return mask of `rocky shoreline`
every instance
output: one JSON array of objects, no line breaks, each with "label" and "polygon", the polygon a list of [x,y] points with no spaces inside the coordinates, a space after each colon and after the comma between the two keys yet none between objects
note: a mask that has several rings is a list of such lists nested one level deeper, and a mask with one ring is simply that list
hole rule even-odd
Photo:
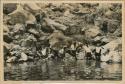
[{"label": "rocky shoreline", "polygon": [[[71,3],[63,3],[59,4],[49,3],[45,4],[33,3],[31,4],[26,3],[22,4],[4,4],[3,7],[3,34],[4,46],[3,44],[4,50],[4,58],[5,62],[17,62],[24,61],[33,60],[37,58],[42,57],[41,59],[45,59],[49,57],[43,57],[43,56],[40,52],[46,47],[50,47],[50,45],[52,49],[60,50],[61,48],[65,46],[69,46],[74,40],[77,44],[81,43],[83,46],[87,43],[89,44],[92,51],[96,46],[96,44],[100,44],[101,47],[103,47],[102,52],[101,61],[105,61],[105,62],[109,61],[116,62],[122,62],[122,27],[121,29],[122,23],[122,5],[117,3],[108,4],[108,6],[105,4],[98,4],[100,3],[95,4],[79,3],[75,4]],[[107,55],[107,50],[111,50],[110,51]]]}]

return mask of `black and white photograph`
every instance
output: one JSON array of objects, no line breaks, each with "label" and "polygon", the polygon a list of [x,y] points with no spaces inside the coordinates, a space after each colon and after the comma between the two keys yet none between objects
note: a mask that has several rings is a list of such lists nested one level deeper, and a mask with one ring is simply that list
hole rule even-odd
[{"label": "black and white photograph", "polygon": [[73,2],[68,3],[58,2],[59,3],[44,2],[38,3],[34,2],[30,3],[27,2],[23,3],[18,2],[14,3],[3,3],[3,46],[2,44],[3,50],[4,74],[4,81],[106,81],[121,81],[122,79],[122,20],[122,15],[123,3],[92,3],[88,2],[88,3],[83,2],[79,3],[71,3]]}]

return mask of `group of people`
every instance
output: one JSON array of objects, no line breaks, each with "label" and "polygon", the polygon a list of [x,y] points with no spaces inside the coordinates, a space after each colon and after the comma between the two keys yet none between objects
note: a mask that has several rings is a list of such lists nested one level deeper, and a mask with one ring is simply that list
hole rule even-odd
[{"label": "group of people", "polygon": [[79,60],[76,58],[78,58],[78,54],[81,52],[85,53],[81,55],[83,55],[83,59],[84,58],[87,60],[91,60],[95,59],[97,61],[101,61],[101,53],[102,49],[99,45],[98,43],[96,47],[95,48],[95,49],[92,50],[88,44],[83,45],[82,43],[78,42],[72,42],[69,46],[65,46],[57,50],[50,47],[45,47],[43,48],[39,51],[38,52],[40,57],[45,58],[61,59],[63,59],[65,57],[66,53],[70,54],[75,60]]}]

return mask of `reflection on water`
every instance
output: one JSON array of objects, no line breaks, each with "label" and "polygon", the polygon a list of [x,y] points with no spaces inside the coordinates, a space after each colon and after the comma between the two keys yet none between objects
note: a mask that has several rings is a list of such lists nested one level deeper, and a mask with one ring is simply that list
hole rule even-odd
[{"label": "reflection on water", "polygon": [[122,78],[122,68],[121,64],[108,64],[104,62],[98,62],[90,60],[91,61],[81,60],[75,61],[73,62],[69,62],[69,64],[67,60],[67,62],[61,61],[61,62],[50,60],[38,60],[40,61],[30,62],[26,62],[15,64],[13,64],[9,63],[5,64],[4,76],[5,80],[121,80]]}]

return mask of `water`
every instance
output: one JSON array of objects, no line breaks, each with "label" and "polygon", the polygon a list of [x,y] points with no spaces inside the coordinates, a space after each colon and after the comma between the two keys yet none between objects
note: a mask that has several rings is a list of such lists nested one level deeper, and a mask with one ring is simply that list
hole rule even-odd
[{"label": "water", "polygon": [[41,81],[44,80],[77,80],[121,80],[122,78],[122,64],[116,63],[108,64],[104,62],[97,62],[92,60],[88,61],[84,60],[77,60],[79,61],[72,60],[58,61],[53,60],[49,59],[51,60],[38,60],[33,62],[29,62],[17,63],[16,64],[12,63],[7,63],[5,64],[4,73],[4,78],[6,81],[9,80],[41,80]]}]

